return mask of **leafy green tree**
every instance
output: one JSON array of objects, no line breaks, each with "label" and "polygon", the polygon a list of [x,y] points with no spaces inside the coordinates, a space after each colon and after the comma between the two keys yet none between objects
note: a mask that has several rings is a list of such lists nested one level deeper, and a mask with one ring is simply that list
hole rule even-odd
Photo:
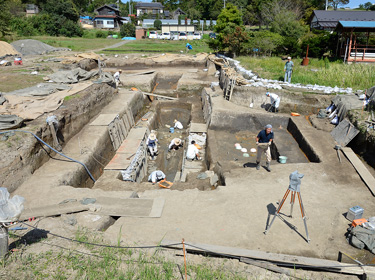
[{"label": "leafy green tree", "polygon": [[203,19],[203,30],[207,30],[207,24],[206,19]]},{"label": "leafy green tree", "polygon": [[157,18],[154,22],[154,27],[158,30],[160,30],[162,25],[162,21],[158,19]]},{"label": "leafy green tree", "polygon": [[251,52],[257,55],[272,55],[272,51],[273,52],[283,44],[284,39],[280,34],[274,33],[268,30],[264,30],[260,31],[250,32],[249,35],[250,36],[248,46],[248,52]]},{"label": "leafy green tree", "polygon": [[301,39],[302,43],[301,47],[304,53],[307,48],[307,45],[309,45],[309,57],[321,58],[324,54],[328,53],[332,54],[335,52],[337,40],[337,34],[325,31],[315,30],[307,34]]},{"label": "leafy green tree", "polygon": [[120,33],[121,37],[135,37],[135,25],[131,23],[126,23],[122,25],[120,29]]},{"label": "leafy green tree", "polygon": [[247,41],[248,37],[247,33],[245,32],[244,27],[242,20],[242,15],[236,6],[228,2],[227,8],[223,9],[218,18],[217,23],[214,30],[218,33],[216,39],[209,41],[209,46],[213,49],[221,51],[227,51],[235,55],[238,55],[243,52],[243,44]]},{"label": "leafy green tree", "polygon": [[370,10],[371,6],[372,6],[374,5],[370,2],[365,2],[367,3],[363,4],[364,9],[369,10]]},{"label": "leafy green tree", "polygon": [[332,4],[333,9],[336,10],[337,10],[338,6],[340,5],[344,5],[349,3],[349,0],[329,0],[328,2],[331,6]]},{"label": "leafy green tree", "polygon": [[10,34],[10,26],[12,18],[12,17],[9,11],[9,1],[5,0],[0,0],[0,38]]}]

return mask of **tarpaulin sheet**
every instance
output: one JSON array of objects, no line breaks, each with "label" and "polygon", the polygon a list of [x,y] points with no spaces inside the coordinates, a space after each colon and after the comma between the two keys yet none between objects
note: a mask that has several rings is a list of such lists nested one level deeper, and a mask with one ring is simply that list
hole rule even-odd
[{"label": "tarpaulin sheet", "polygon": [[51,93],[49,95],[39,96],[32,95],[32,96],[19,95],[10,93],[4,93],[4,97],[8,100],[4,104],[0,106],[0,114],[5,114],[9,115],[11,114],[16,115],[26,120],[30,120],[35,119],[45,113],[51,112],[57,109],[62,104],[64,97],[72,95],[83,90],[93,84],[89,81],[69,86],[69,89],[62,90]]}]

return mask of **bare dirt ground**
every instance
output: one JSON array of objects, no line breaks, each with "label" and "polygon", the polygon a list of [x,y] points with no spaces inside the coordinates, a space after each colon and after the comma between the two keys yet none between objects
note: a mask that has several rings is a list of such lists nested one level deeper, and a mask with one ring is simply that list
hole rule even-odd
[{"label": "bare dirt ground", "polygon": [[[241,158],[232,145],[240,141],[247,149],[253,148],[255,131],[242,131],[233,133],[230,129],[213,133],[214,139],[209,139],[210,147],[217,160],[214,164],[223,164],[233,163],[224,175],[225,185],[211,191],[201,191],[196,188],[198,183],[194,177],[187,181],[188,186],[169,190],[152,189],[139,185],[138,193],[141,198],[154,198],[161,197],[166,199],[162,218],[148,219],[129,217],[121,217],[104,232],[104,238],[115,244],[118,239],[127,244],[157,244],[162,238],[179,242],[183,237],[188,242],[203,243],[271,252],[336,260],[339,250],[359,258],[366,263],[375,264],[375,259],[368,252],[358,250],[348,244],[345,238],[346,230],[350,222],[343,216],[351,206],[360,205],[365,209],[365,218],[375,215],[375,201],[349,162],[345,158],[339,165],[333,142],[329,138],[329,133],[315,129],[306,120],[305,124],[316,137],[313,145],[319,148],[324,154],[324,161],[320,163],[309,163],[297,146],[289,147],[287,142],[292,140],[287,131],[280,132],[279,137],[288,138],[278,147],[280,154],[291,153],[291,161],[286,164],[272,163],[272,173],[262,169],[258,171],[251,164],[243,166],[248,162],[255,163],[255,157]],[[65,198],[77,197],[81,198],[97,195],[129,197],[131,190],[112,191],[71,188],[67,186],[49,186],[49,178],[38,181],[38,177],[44,178],[43,170],[38,170],[33,179],[33,189],[21,188],[17,193],[26,197],[28,206],[60,202]],[[270,216],[287,189],[289,182],[288,175],[296,170],[305,175],[302,181],[302,195],[308,218],[307,223],[311,240],[310,244],[306,242],[304,228],[299,212],[299,208],[295,206],[293,218],[286,218],[287,222],[276,219],[272,228],[267,235],[263,233]],[[229,261],[228,269],[243,270],[250,279],[283,279],[278,275],[259,268],[250,268],[235,261]],[[73,236],[78,226],[68,226],[62,218],[44,218],[41,227],[68,236]],[[215,109],[219,112],[252,113],[256,111],[222,101]],[[353,279],[352,277],[314,272],[306,272],[303,277],[309,279]],[[37,253],[47,249],[36,243],[24,250]],[[201,256],[188,256],[192,262],[207,262]],[[166,84],[161,84],[160,89],[170,86],[176,88],[176,83],[171,81]],[[222,265],[226,261],[213,259],[216,266]],[[289,204],[283,207],[283,213],[289,213]],[[63,242],[57,244],[73,248]],[[162,143],[164,146],[169,139],[165,138]],[[108,181],[108,190],[112,183]],[[181,257],[172,256],[181,261]]]}]

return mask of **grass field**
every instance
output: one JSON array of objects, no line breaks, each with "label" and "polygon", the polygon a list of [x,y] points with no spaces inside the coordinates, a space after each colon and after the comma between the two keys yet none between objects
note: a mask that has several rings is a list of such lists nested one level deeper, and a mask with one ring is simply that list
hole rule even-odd
[{"label": "grass field", "polygon": [[94,38],[92,39],[77,37],[72,38],[64,37],[38,36],[35,36],[27,39],[38,40],[54,47],[70,48],[74,51],[83,51],[96,50],[110,46],[121,41],[118,39]]},{"label": "grass field", "polygon": [[[304,66],[300,65],[302,59],[293,59],[294,65],[294,69],[292,79],[292,83],[311,84],[315,84],[334,87],[336,86],[345,88],[349,87],[355,90],[359,89],[363,90],[371,87],[375,85],[375,77],[374,73],[375,69],[375,65],[369,64],[353,64],[349,65],[345,64],[341,61],[329,62],[328,60],[316,59],[310,59],[310,62],[308,66]],[[279,80],[283,80],[284,76],[284,72],[283,72],[285,61],[284,61],[277,57],[258,58],[241,56],[237,58],[241,63],[242,66],[257,73],[263,78]]]},{"label": "grass field", "polygon": [[188,41],[192,45],[193,49],[188,52],[194,54],[202,52],[210,52],[209,48],[205,41],[206,40],[184,41],[158,40],[159,39],[145,39],[143,40],[131,41],[125,44],[120,47],[113,49],[107,49],[106,53],[107,52],[112,53],[131,53],[150,52],[152,53],[157,52],[180,53],[181,51],[185,52],[185,46]]},{"label": "grass field", "polygon": [[[67,241],[43,239],[32,245],[34,249],[29,252],[29,246],[24,246],[24,242],[18,241],[16,234],[10,234],[17,246],[17,250],[1,262],[0,276],[10,276],[1,279],[83,279],[91,280],[104,279],[110,280],[126,279],[143,279],[147,280],[162,279],[180,279],[185,272],[183,258],[175,259],[168,259],[161,249],[153,250],[130,249],[122,248],[99,247],[88,244],[71,243]],[[233,271],[222,262],[220,264],[207,258],[203,264],[191,263],[188,259],[187,266],[188,279],[217,279],[221,280],[230,279],[248,279],[249,274]],[[100,244],[104,242],[100,234],[83,229],[79,229],[76,233],[75,239],[81,242],[91,242]],[[34,250],[36,245],[46,248],[39,251]],[[117,245],[120,246],[121,241],[117,239]]]}]

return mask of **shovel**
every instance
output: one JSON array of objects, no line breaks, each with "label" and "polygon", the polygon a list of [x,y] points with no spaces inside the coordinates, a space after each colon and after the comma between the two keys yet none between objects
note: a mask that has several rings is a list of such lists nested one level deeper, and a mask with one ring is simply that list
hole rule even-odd
[{"label": "shovel", "polygon": [[341,151],[341,146],[339,145],[335,145],[334,149],[337,151],[338,159],[339,157],[339,161],[341,164],[341,157],[339,151],[340,149]]},{"label": "shovel", "polygon": [[253,96],[252,94],[251,102],[249,106],[251,108],[253,108],[254,104]]}]

